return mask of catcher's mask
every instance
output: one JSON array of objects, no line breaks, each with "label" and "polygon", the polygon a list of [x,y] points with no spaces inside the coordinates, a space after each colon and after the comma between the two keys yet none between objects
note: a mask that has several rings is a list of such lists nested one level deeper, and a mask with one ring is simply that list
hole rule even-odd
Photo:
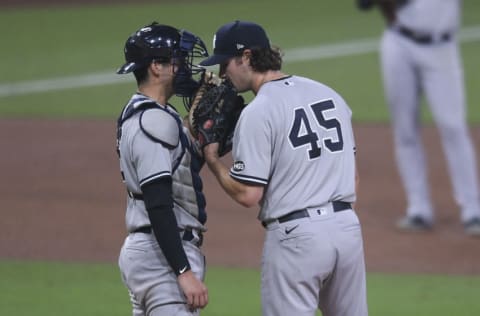
[{"label": "catcher's mask", "polygon": [[200,85],[200,77],[196,81],[193,76],[201,75],[205,69],[194,64],[194,58],[208,57],[208,51],[203,41],[197,36],[185,30],[179,30],[173,27],[153,22],[132,34],[127,40],[125,44],[124,51],[126,63],[117,70],[117,74],[125,74],[149,65],[153,60],[157,60],[161,62],[173,62],[177,67],[174,83],[175,95],[183,97],[190,97]]}]

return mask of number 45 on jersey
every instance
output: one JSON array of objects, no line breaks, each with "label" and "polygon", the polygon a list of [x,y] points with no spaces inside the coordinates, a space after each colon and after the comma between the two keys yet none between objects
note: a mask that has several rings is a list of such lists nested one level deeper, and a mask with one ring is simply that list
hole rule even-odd
[{"label": "number 45 on jersey", "polygon": [[[326,147],[330,152],[335,152],[343,150],[343,139],[341,125],[339,121],[335,117],[326,119],[325,112],[336,109],[333,100],[325,100],[309,105],[315,117],[315,121],[311,123],[307,114],[304,108],[296,108],[294,114],[294,121],[289,133],[289,140],[294,148],[305,146],[309,147],[308,154],[310,159],[314,159],[320,157],[322,147]],[[312,130],[312,125],[321,127],[327,131],[335,129],[337,136],[336,141],[331,137],[322,137],[320,145],[318,141],[320,140],[318,129]],[[302,133],[301,133],[303,125],[304,128]]]}]

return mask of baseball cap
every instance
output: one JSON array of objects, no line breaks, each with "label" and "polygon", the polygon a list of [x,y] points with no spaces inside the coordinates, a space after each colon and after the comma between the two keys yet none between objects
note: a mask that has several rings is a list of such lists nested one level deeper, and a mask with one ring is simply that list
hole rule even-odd
[{"label": "baseball cap", "polygon": [[209,66],[223,63],[230,58],[239,55],[244,49],[257,48],[270,48],[270,42],[264,29],[259,25],[252,22],[240,21],[237,20],[226,24],[220,27],[214,36],[213,43],[213,54],[208,58],[199,63],[202,66]]}]

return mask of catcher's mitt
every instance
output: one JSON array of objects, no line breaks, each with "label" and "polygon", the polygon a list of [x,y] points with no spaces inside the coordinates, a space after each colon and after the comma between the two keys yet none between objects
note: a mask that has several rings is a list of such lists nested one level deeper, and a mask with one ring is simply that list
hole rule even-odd
[{"label": "catcher's mitt", "polygon": [[215,76],[211,73],[206,73],[204,82],[195,95],[188,116],[189,124],[191,133],[198,142],[201,149],[208,144],[218,142],[219,146],[218,153],[220,157],[231,151],[233,134],[236,123],[244,106],[244,99],[237,92],[230,81],[221,79]]}]

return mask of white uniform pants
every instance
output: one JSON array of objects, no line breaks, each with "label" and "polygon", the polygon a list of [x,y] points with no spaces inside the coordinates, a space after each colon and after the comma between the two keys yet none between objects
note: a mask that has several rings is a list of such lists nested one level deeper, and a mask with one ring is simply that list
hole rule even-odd
[{"label": "white uniform pants", "polygon": [[[132,316],[195,316],[199,315],[199,311],[191,312],[186,304],[186,299],[178,284],[176,276],[166,260],[155,238],[154,234],[132,233],[126,238],[121,250],[119,258],[119,265],[123,281],[129,291],[131,301],[133,309]],[[204,280],[205,266],[205,259],[200,249],[190,242],[186,241],[182,241],[186,253],[192,270],[200,280]]]},{"label": "white uniform pants", "polygon": [[433,220],[434,215],[429,191],[424,149],[421,138],[420,105],[420,96],[424,94],[438,129],[441,139],[454,192],[455,199],[461,209],[461,219],[464,221],[480,215],[480,203],[475,155],[466,120],[465,97],[462,67],[457,44],[454,39],[446,42],[427,44],[418,44],[394,31],[385,30],[381,44],[381,59],[385,92],[391,115],[397,164],[407,197],[407,216],[420,215],[427,219]]},{"label": "white uniform pants", "polygon": [[263,316],[315,316],[316,310],[321,309],[324,316],[367,316],[366,282],[363,244],[360,223],[355,213],[351,210],[346,210],[335,213],[331,211],[319,212],[315,209],[309,209],[310,217],[290,221],[283,223],[273,223],[268,225],[265,238],[262,265],[262,284],[261,288]]}]

